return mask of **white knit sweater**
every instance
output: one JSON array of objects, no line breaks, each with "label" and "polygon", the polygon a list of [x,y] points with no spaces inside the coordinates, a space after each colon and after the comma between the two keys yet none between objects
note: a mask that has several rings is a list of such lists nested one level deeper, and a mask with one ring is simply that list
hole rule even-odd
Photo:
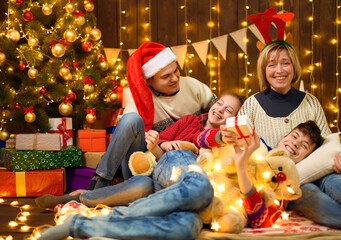
[{"label": "white knit sweater", "polygon": [[268,145],[273,148],[277,146],[280,140],[290,132],[294,128],[299,124],[311,120],[315,121],[321,130],[322,136],[330,135],[331,131],[328,126],[328,124],[323,110],[321,105],[316,97],[308,93],[307,93],[300,105],[292,112],[286,117],[272,117],[268,116],[257,100],[254,95],[248,98],[243,105],[238,114],[239,115],[248,115],[250,121],[255,127],[255,129],[258,135],[263,138]]},{"label": "white knit sweater", "polygon": [[[180,91],[173,96],[157,96],[153,93],[152,93],[154,105],[154,120],[153,129],[157,131],[161,131],[169,126],[182,117],[189,114],[198,115],[214,102],[215,98],[212,92],[208,86],[193,78],[189,77],[180,77]],[[133,112],[138,112],[132,98],[127,104],[124,113]]]}]

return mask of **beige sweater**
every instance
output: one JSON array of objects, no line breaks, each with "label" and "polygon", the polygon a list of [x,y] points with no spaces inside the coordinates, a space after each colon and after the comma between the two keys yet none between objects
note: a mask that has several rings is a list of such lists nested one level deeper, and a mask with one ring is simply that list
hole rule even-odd
[{"label": "beige sweater", "polygon": [[[159,131],[163,130],[172,124],[177,120],[186,115],[193,114],[199,116],[201,112],[206,112],[208,107],[215,101],[215,97],[208,86],[193,78],[189,77],[180,77],[180,91],[173,96],[157,96],[152,92],[155,111],[153,129]],[[138,112],[132,98],[128,103],[124,111],[124,114],[130,112]]]},{"label": "beige sweater", "polygon": [[249,97],[245,102],[237,115],[248,115],[250,122],[254,124],[256,132],[259,136],[263,138],[268,145],[273,148],[277,146],[280,140],[285,136],[295,127],[299,124],[305,122],[309,120],[313,120],[320,128],[323,136],[329,135],[331,131],[328,126],[328,124],[323,110],[317,98],[311,94],[307,93],[305,97],[301,103],[289,116],[285,117],[271,117],[267,115],[254,96]]}]

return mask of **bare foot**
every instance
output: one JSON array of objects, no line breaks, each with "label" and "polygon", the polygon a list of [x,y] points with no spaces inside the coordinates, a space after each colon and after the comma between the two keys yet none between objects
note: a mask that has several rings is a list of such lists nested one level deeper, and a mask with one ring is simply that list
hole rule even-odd
[{"label": "bare foot", "polygon": [[85,189],[79,189],[74,191],[70,193],[69,194],[69,195],[74,196],[79,195],[84,192],[88,190]]}]

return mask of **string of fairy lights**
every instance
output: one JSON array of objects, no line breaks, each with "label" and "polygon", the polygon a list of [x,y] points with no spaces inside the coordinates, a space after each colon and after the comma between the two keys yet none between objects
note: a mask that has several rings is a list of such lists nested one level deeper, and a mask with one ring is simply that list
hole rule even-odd
[{"label": "string of fairy lights", "polygon": [[336,3],[336,38],[337,42],[336,47],[336,92],[335,96],[336,95],[334,99],[337,107],[335,108],[337,109],[336,114],[336,118],[333,123],[333,125],[336,125],[337,131],[338,132],[340,132],[339,119],[340,121],[339,102],[339,94],[341,93],[341,89],[339,83],[339,60],[341,56],[340,57],[339,48],[339,24],[341,24],[341,20],[339,18],[339,12],[341,7],[340,2],[341,1],[337,0]]}]

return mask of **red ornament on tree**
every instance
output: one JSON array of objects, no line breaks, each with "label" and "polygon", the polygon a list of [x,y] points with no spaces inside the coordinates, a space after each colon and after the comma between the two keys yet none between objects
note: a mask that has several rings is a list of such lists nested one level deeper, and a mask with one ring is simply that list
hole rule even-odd
[{"label": "red ornament on tree", "polygon": [[70,100],[71,102],[72,100],[72,102],[76,100],[76,94],[74,92],[70,92],[69,91],[68,96]]},{"label": "red ornament on tree", "polygon": [[23,0],[16,0],[16,4],[19,5],[23,4]]},{"label": "red ornament on tree", "polygon": [[26,11],[23,15],[24,20],[27,21],[31,21],[33,18],[33,13],[30,11]]},{"label": "red ornament on tree", "polygon": [[78,68],[78,63],[74,61],[72,62],[72,66],[74,69]]},{"label": "red ornament on tree", "polygon": [[21,109],[21,106],[17,103],[15,106],[15,108],[16,110]]},{"label": "red ornament on tree", "polygon": [[45,89],[44,87],[40,89],[40,93],[44,95],[47,93],[46,87]]},{"label": "red ornament on tree", "polygon": [[20,70],[24,70],[26,67],[26,65],[22,62],[20,62],[18,66]]},{"label": "red ornament on tree", "polygon": [[82,44],[82,50],[85,52],[90,52],[92,49],[92,43],[89,41],[84,41]]}]

